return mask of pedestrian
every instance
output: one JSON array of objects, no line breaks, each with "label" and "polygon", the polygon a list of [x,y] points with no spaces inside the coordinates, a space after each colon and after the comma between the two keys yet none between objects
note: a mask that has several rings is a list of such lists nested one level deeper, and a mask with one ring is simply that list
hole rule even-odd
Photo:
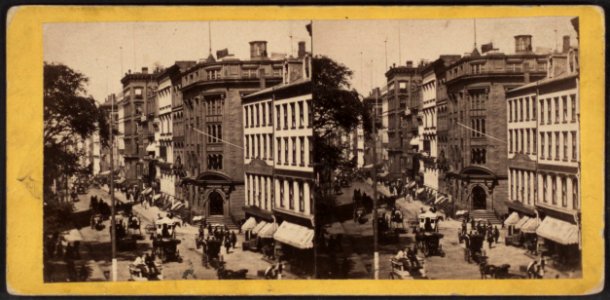
[{"label": "pedestrian", "polygon": [[492,244],[494,239],[492,235],[491,234],[487,234],[487,240],[489,245],[489,249],[493,248],[492,247]]},{"label": "pedestrian", "polygon": [[230,239],[227,237],[226,239],[225,237],[224,244],[226,250],[227,255],[228,254],[230,253],[231,243]]},{"label": "pedestrian", "polygon": [[497,245],[499,239],[500,233],[497,227],[497,225],[495,225],[493,229],[494,240]]},{"label": "pedestrian", "polygon": [[236,244],[237,240],[237,237],[235,232],[233,230],[231,233],[230,239],[232,248],[235,249]]}]

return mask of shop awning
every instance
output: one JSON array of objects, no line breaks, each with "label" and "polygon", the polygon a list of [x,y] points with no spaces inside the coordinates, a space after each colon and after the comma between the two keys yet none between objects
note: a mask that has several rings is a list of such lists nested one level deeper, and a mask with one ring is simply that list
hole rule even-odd
[{"label": "shop awning", "polygon": [[145,189],[142,193],[142,195],[147,195],[152,192],[152,188],[149,188]]},{"label": "shop awning", "polygon": [[260,231],[259,230],[258,237],[263,238],[273,238],[273,236],[277,230],[279,228],[278,227],[277,223],[267,223]]},{"label": "shop awning", "polygon": [[110,175],[111,171],[109,170],[105,171],[104,171],[97,174],[99,176],[106,176]]},{"label": "shop awning", "polygon": [[536,231],[539,236],[544,238],[558,243],[563,245],[578,244],[579,240],[579,230],[578,226],[570,223],[547,216],[542,222]]},{"label": "shop awning", "polygon": [[259,231],[267,224],[268,224],[267,222],[263,221],[262,221],[256,225],[252,230],[253,235],[254,234],[258,234]]},{"label": "shop awning", "polygon": [[517,212],[512,212],[504,221],[504,225],[508,226],[515,225],[519,220],[519,216]]},{"label": "shop awning", "polygon": [[180,201],[177,201],[173,203],[170,209],[171,211],[175,211],[183,207],[184,205],[184,203]]},{"label": "shop awning", "polygon": [[522,226],[530,219],[528,216],[525,216],[522,218],[515,224],[515,228],[519,229],[523,227]]},{"label": "shop awning", "polygon": [[522,226],[521,231],[525,233],[535,233],[540,223],[538,219],[536,218],[531,218]]},{"label": "shop awning", "polygon": [[73,229],[66,232],[64,234],[64,239],[69,242],[81,241],[83,240],[82,236],[78,230],[74,229]]},{"label": "shop awning", "polygon": [[275,240],[280,242],[294,247],[300,249],[309,249],[313,248],[313,244],[314,230],[303,226],[284,221],[279,227],[273,236]]},{"label": "shop awning", "polygon": [[161,194],[157,194],[153,196],[153,200],[156,200],[161,198]]},{"label": "shop awning", "polygon": [[419,145],[419,139],[415,138],[412,138],[410,141],[410,145],[412,146],[416,146]]},{"label": "shop awning", "polygon": [[434,204],[438,205],[443,203],[444,202],[448,200],[448,198],[444,196],[442,196],[438,197],[435,201]]},{"label": "shop awning", "polygon": [[243,231],[247,231],[252,229],[257,225],[254,217],[250,217],[242,224],[241,229]]},{"label": "shop awning", "polygon": [[411,181],[407,186],[407,188],[413,188],[416,184],[416,182],[415,181]]},{"label": "shop awning", "polygon": [[416,190],[416,194],[420,194],[420,193],[424,192],[425,189],[423,188],[419,188]]}]

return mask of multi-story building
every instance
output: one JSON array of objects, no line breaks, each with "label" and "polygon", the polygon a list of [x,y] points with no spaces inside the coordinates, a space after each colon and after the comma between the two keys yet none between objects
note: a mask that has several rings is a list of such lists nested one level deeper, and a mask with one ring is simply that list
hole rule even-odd
[{"label": "multi-story building", "polygon": [[[304,44],[299,43],[299,59],[288,59],[284,66],[283,84],[253,93],[243,98],[244,126],[244,145],[245,183],[246,193],[244,209],[247,215],[256,219],[280,224],[272,237],[282,245],[282,255],[298,267],[307,271],[312,271],[314,226],[314,194],[312,122],[313,115],[312,104],[311,65],[310,56],[304,52]],[[264,228],[259,232],[265,232]]]},{"label": "multi-story building", "polygon": [[447,66],[461,58],[457,55],[442,55],[436,60],[427,64],[421,68],[422,80],[421,91],[420,95],[422,100],[420,135],[420,171],[423,175],[423,186],[436,201],[439,204],[447,199],[447,195],[445,189],[441,190],[444,176],[442,167],[442,162],[444,159],[444,147],[442,147],[442,139],[446,131],[445,124],[439,125],[439,123],[443,123],[443,114],[446,107],[447,96],[444,79],[444,71]]},{"label": "multi-story building", "polygon": [[159,145],[157,159],[157,174],[160,180],[160,192],[173,201],[177,197],[176,192],[177,176],[174,171],[174,143],[175,145],[173,134],[175,130],[173,117],[177,114],[174,110],[174,105],[178,100],[180,92],[181,76],[181,71],[195,64],[195,62],[181,61],[177,61],[175,64],[159,73],[157,78],[158,82],[156,97],[158,108],[158,122],[156,135],[158,135],[157,141]]},{"label": "multi-story building", "polygon": [[446,87],[448,96],[447,109],[442,115],[447,118],[446,131],[447,140],[446,147],[447,172],[445,174],[445,181],[449,193],[455,201],[457,209],[493,212],[503,214],[508,211],[504,201],[507,197],[508,185],[506,148],[507,144],[506,100],[505,91],[544,77],[547,69],[546,56],[532,52],[531,35],[515,36],[516,50],[514,54],[491,52],[480,54],[477,49],[448,66],[445,72]]},{"label": "multi-story building", "polygon": [[508,167],[509,189],[507,204],[510,210],[519,214],[543,219],[537,231],[538,235],[544,240],[548,250],[557,254],[563,259],[580,257],[578,254],[580,241],[580,202],[579,91],[579,76],[578,49],[570,47],[570,38],[566,35],[561,53],[554,53],[549,57],[547,78],[507,91],[508,145]]},{"label": "multi-story building", "polygon": [[123,178],[121,166],[121,156],[119,152],[119,146],[123,141],[121,134],[123,126],[121,111],[118,111],[119,106],[117,104],[122,96],[120,92],[116,94],[111,94],[106,98],[105,102],[100,105],[100,109],[108,116],[108,121],[112,122],[112,126],[115,130],[115,134],[113,135],[114,141],[114,148],[112,148],[112,143],[109,141],[107,145],[100,145],[100,151],[99,167],[100,173],[109,174],[111,169],[110,151],[113,151],[114,167],[115,171],[119,177]]},{"label": "multi-story building", "polygon": [[420,103],[418,95],[421,82],[421,76],[417,67],[414,66],[412,61],[407,61],[405,66],[391,67],[385,74],[387,81],[387,102],[388,110],[383,112],[388,115],[388,125],[387,129],[388,141],[387,149],[388,155],[389,179],[405,179],[407,176],[412,178],[418,176],[419,172],[419,163],[417,159],[418,146],[419,142],[417,138],[419,122],[417,117],[420,107]]},{"label": "multi-story building", "polygon": [[[152,117],[155,113],[154,100],[154,94],[157,86],[155,75],[148,73],[148,68],[143,67],[141,73],[131,73],[131,69],[121,80],[123,87],[123,99],[118,102],[119,109],[123,111],[123,129],[124,151],[123,155],[125,162],[125,174],[128,184],[134,183],[141,184],[154,182],[155,174],[154,160],[151,160],[146,150],[151,150],[150,143],[154,140],[153,130],[148,131],[148,114]],[[154,147],[152,151],[154,154]]]},{"label": "multi-story building", "polygon": [[207,60],[200,62],[184,71],[181,76],[183,107],[183,116],[182,121],[184,140],[182,163],[186,176],[181,182],[184,196],[188,201],[192,212],[210,217],[216,221],[230,223],[244,217],[244,179],[243,120],[241,104],[242,96],[282,82],[282,60],[270,60],[267,55],[267,43],[263,41],[252,41],[250,45],[250,60],[241,60],[227,54],[227,51],[218,52],[218,61],[211,54]]}]

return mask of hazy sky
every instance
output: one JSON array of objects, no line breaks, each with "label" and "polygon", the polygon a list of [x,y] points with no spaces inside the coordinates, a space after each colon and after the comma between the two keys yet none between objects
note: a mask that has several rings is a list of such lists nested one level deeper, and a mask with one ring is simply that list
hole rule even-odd
[{"label": "hazy sky", "polygon": [[[416,63],[422,59],[433,60],[444,54],[463,54],[474,49],[474,19],[455,19],[453,20],[368,20],[314,21],[313,30],[313,54],[323,54],[349,67],[354,73],[351,84],[362,94],[367,95],[372,87],[385,85],[385,59],[384,40],[387,40],[387,65],[399,64],[399,52],[401,66],[409,59]],[[476,34],[479,51],[482,44],[493,42],[494,47],[505,53],[514,53],[514,35],[527,34],[532,35],[532,45],[534,50],[538,47],[555,48],[556,43],[561,48],[563,35],[570,35],[572,45],[577,45],[576,33],[570,22],[571,17],[541,17],[537,18],[476,19]],[[399,48],[399,35],[400,37],[400,53]]]},{"label": "hazy sky", "polygon": [[[110,93],[121,92],[120,78],[129,70],[138,71],[145,65],[151,70],[156,62],[166,67],[170,66],[177,60],[196,60],[207,58],[209,46],[208,22],[131,22],[127,23],[68,23],[46,24],[44,28],[44,61],[62,63],[86,75],[90,79],[88,91],[99,103]],[[268,40],[267,53],[291,53],[290,37],[292,33],[292,47],[295,57],[298,48],[296,44],[300,41],[306,41],[306,48],[310,50],[310,38],[305,27],[310,21],[257,21],[247,22],[211,21],[212,53],[216,56],[216,50],[228,48],[229,52],[242,59],[248,59],[250,55],[248,42],[255,40]]]}]

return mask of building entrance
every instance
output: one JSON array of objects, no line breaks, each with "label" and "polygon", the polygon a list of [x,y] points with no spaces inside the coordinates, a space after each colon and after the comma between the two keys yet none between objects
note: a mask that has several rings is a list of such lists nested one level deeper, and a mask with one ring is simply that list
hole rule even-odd
[{"label": "building entrance", "polygon": [[475,186],[472,191],[472,209],[475,210],[485,210],[486,208],[486,194],[485,190],[481,187],[479,186]]},{"label": "building entrance", "polygon": [[222,197],[218,192],[214,191],[209,194],[209,214],[212,215],[223,215],[224,213],[224,207],[223,209],[224,202]]}]

